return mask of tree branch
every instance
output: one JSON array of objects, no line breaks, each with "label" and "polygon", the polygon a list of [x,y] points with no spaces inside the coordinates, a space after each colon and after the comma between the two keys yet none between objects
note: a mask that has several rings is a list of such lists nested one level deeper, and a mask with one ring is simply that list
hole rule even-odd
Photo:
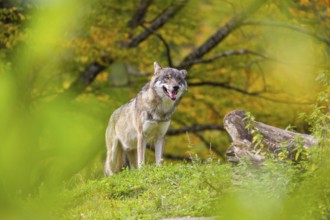
[{"label": "tree branch", "polygon": [[242,25],[258,25],[269,26],[285,28],[293,30],[310,36],[330,46],[330,38],[318,34],[314,32],[304,28],[288,23],[273,21],[259,21],[250,20],[243,22]]},{"label": "tree branch", "polygon": [[166,41],[162,36],[162,35],[152,30],[147,27],[146,27],[142,24],[141,26],[152,33],[154,35],[162,42],[166,50],[166,54],[168,63],[168,66],[171,67],[173,66],[171,55],[171,52],[170,47]]},{"label": "tree branch", "polygon": [[226,57],[231,56],[239,55],[250,54],[254,55],[259,56],[266,59],[271,59],[265,55],[246,49],[240,49],[238,50],[231,50],[219,53],[214,56],[210,58],[204,59],[198,59],[189,61],[185,63],[187,65],[205,63],[210,63],[218,59]]},{"label": "tree branch", "polygon": [[106,62],[95,61],[88,65],[85,69],[71,84],[68,89],[65,90],[65,91],[58,95],[56,99],[59,100],[63,98],[73,98],[78,94],[82,93],[85,89],[88,86],[93,82],[98,74],[104,70],[105,70],[108,64],[113,62],[112,58]]},{"label": "tree branch", "polygon": [[141,0],[135,12],[135,13],[132,18],[128,23],[127,25],[132,29],[136,28],[138,26],[143,23],[144,18],[146,13],[147,13],[148,8],[152,2],[154,0]]},{"label": "tree branch", "polygon": [[136,47],[140,43],[146,39],[153,33],[158,29],[162,27],[165,23],[176,15],[183,7],[187,2],[189,0],[182,0],[178,2],[179,3],[172,6],[171,6],[166,10],[151,23],[147,30],[144,31],[135,37],[132,38],[130,42],[126,45],[129,48]]},{"label": "tree branch", "polygon": [[[163,155],[162,153],[163,158],[165,158],[173,160],[178,160],[187,161],[191,162],[192,161],[192,157],[189,156],[175,155],[163,152]],[[154,146],[148,144],[147,147],[149,149],[154,152],[155,152],[155,150]]]},{"label": "tree branch", "polygon": [[225,128],[221,125],[212,124],[208,124],[206,125],[197,125],[187,126],[177,129],[172,129],[168,130],[167,135],[172,136],[176,135],[185,134],[187,132],[196,132],[208,130],[219,130],[223,131],[224,129]]},{"label": "tree branch", "polygon": [[221,87],[226,89],[233,90],[240,93],[247,95],[256,96],[260,94],[261,92],[265,92],[263,91],[253,92],[249,92],[240,88],[233,86],[230,85],[226,82],[222,82],[206,81],[203,81],[199,82],[190,82],[189,84],[190,88],[192,86],[208,86]]},{"label": "tree branch", "polygon": [[[108,65],[109,65],[114,61],[109,54],[102,56],[102,61],[95,61],[88,65],[82,73],[74,81],[69,87],[69,88],[57,97],[57,99],[61,99],[63,97],[67,97],[68,93],[70,98],[74,98],[79,94],[84,91],[85,88],[91,84],[99,73],[106,69]],[[156,18],[151,24],[148,28],[153,31],[146,30],[137,36],[131,39],[131,41],[127,44],[123,47],[130,48],[135,47],[139,45],[143,41],[147,39],[150,35],[158,29],[162,27],[166,22],[176,15],[185,4],[189,0],[182,0],[177,4],[171,6]]]},{"label": "tree branch", "polygon": [[206,148],[207,148],[215,153],[223,159],[225,158],[225,157],[224,153],[220,151],[216,148],[212,148],[211,143],[205,139],[205,137],[199,133],[194,133],[194,135],[198,137],[204,144]]},{"label": "tree branch", "polygon": [[[226,153],[228,161],[235,162],[239,162],[242,158],[247,156],[253,162],[257,164],[262,164],[265,158],[264,154],[269,153],[278,156],[280,152],[287,151],[287,159],[291,159],[297,161],[300,155],[294,149],[300,148],[301,150],[305,150],[318,144],[318,140],[314,136],[289,131],[275,127],[256,121],[244,111],[240,110],[234,110],[226,115],[224,118],[224,126],[231,137],[232,141],[231,147],[227,149]],[[255,141],[256,133],[260,137]],[[260,151],[264,153],[259,154]]]},{"label": "tree branch", "polygon": [[177,68],[180,69],[184,68],[186,69],[190,69],[193,65],[193,61],[199,59],[204,56],[204,55],[210,51],[220,43],[233,31],[240,26],[243,21],[251,14],[258,10],[264,1],[258,0],[245,10],[243,11],[239,14],[230,19],[225,25],[221,27],[210,37],[201,45],[185,57],[178,66]]},{"label": "tree branch", "polygon": [[265,96],[263,96],[258,94],[254,96],[265,100],[267,100],[273,102],[275,102],[285,104],[303,105],[310,105],[314,103],[313,101],[306,101],[304,102],[292,100],[284,99],[286,100],[277,99]]},{"label": "tree branch", "polygon": [[173,160],[180,160],[187,161],[191,162],[193,160],[192,157],[189,156],[175,155],[167,153],[163,153],[162,157],[163,156],[165,158]]},{"label": "tree branch", "polygon": [[238,92],[242,94],[251,96],[274,102],[282,103],[287,104],[305,105],[309,105],[313,103],[313,102],[306,101],[308,102],[302,102],[291,100],[286,99],[284,100],[277,99],[265,96],[262,96],[261,93],[264,93],[268,91],[265,89],[260,91],[254,92],[249,92],[240,88],[233,86],[230,85],[226,82],[220,82],[206,81],[202,81],[200,82],[194,82],[188,83],[190,87],[195,86],[210,86],[219,87]]},{"label": "tree branch", "polygon": [[[209,142],[199,133],[197,133],[201,131],[212,130],[216,130],[225,131],[224,127],[221,125],[211,124],[207,124],[209,125],[198,125],[186,126],[178,129],[174,129],[168,130],[167,135],[170,136],[185,134],[186,132],[190,132],[194,134],[196,136],[204,143],[207,148],[209,147]],[[224,154],[217,149],[215,148],[210,149],[219,156],[223,158],[224,158]]]}]

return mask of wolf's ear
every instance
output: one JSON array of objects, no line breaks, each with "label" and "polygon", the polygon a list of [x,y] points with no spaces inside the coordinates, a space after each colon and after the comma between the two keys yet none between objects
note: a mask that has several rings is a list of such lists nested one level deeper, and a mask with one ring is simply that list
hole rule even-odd
[{"label": "wolf's ear", "polygon": [[188,74],[187,70],[183,69],[184,70],[180,70],[181,73],[184,78],[186,78]]},{"label": "wolf's ear", "polygon": [[162,68],[155,60],[154,65],[154,74],[157,74]]}]

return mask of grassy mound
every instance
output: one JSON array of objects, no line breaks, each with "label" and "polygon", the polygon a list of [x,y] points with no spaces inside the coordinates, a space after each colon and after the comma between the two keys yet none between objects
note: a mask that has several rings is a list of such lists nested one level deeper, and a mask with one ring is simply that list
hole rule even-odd
[{"label": "grassy mound", "polygon": [[330,215],[330,190],[330,179],[324,169],[316,170],[305,170],[294,164],[282,162],[267,162],[262,168],[257,168],[245,163],[233,167],[228,164],[222,164],[218,162],[211,161],[204,163],[198,162],[178,164],[166,164],[160,167],[154,166],[146,166],[140,170],[126,170],[114,176],[97,180],[90,180],[85,183],[76,185],[62,192],[66,205],[63,209],[55,211],[59,219],[157,219],[190,216],[198,217],[203,216],[217,216],[221,219],[327,219]]},{"label": "grassy mound", "polygon": [[68,207],[63,211],[64,215],[60,218],[69,219],[78,219],[80,218],[93,219],[157,219],[166,217],[183,216],[207,216],[213,213],[214,204],[220,189],[230,188],[231,184],[231,169],[229,165],[221,165],[218,163],[206,164],[170,164],[159,167],[155,166],[147,166],[140,170],[126,170],[114,176],[100,180],[93,180],[65,192],[67,199],[71,201]]}]

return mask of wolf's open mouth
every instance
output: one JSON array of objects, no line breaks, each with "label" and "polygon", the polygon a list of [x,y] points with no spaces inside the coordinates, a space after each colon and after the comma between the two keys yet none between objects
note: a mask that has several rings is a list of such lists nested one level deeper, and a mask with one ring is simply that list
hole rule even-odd
[{"label": "wolf's open mouth", "polygon": [[166,95],[172,100],[174,100],[172,101],[176,100],[177,96],[177,91],[173,90],[174,91],[170,91],[165,88],[165,86],[163,86],[163,90]]}]

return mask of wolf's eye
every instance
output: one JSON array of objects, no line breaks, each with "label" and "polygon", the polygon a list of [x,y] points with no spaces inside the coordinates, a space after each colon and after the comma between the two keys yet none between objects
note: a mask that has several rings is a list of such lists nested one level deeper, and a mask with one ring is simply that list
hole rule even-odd
[{"label": "wolf's eye", "polygon": [[164,76],[165,81],[166,80],[169,80],[171,78],[169,77],[171,76],[168,75]]}]

